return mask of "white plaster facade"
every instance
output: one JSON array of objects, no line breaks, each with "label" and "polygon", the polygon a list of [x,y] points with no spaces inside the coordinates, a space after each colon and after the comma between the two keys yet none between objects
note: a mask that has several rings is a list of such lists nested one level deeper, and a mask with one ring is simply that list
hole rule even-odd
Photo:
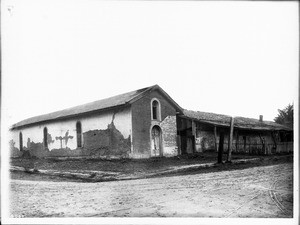
[{"label": "white plaster facade", "polygon": [[62,142],[62,149],[67,147],[73,150],[77,148],[76,127],[76,123],[80,120],[82,128],[82,133],[86,132],[90,130],[103,130],[107,129],[108,125],[113,121],[115,126],[121,133],[125,139],[131,136],[132,129],[131,112],[130,107],[123,109],[116,112],[109,112],[101,113],[84,117],[83,116],[72,119],[43,123],[39,125],[33,125],[33,126],[15,129],[11,131],[11,138],[15,143],[15,147],[19,148],[20,144],[19,139],[19,133],[22,132],[23,140],[23,147],[27,147],[27,142],[29,137],[31,142],[38,143],[43,143],[44,134],[43,133],[44,128],[47,127],[48,133],[51,135],[52,141],[48,142],[48,148],[51,152],[52,149],[60,149],[61,145],[60,140],[56,140],[56,137],[64,137],[67,131],[69,136],[71,136],[74,138],[69,138],[66,145],[65,139]]}]

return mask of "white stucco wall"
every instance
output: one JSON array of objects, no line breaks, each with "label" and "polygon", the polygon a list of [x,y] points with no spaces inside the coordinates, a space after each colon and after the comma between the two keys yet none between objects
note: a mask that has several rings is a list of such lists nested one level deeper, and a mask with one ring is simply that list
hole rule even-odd
[{"label": "white stucco wall", "polygon": [[[14,143],[14,147],[18,148],[18,150],[20,145],[19,142],[20,144],[19,139],[19,131],[14,131],[16,130],[12,131],[8,133],[9,141],[13,140],[15,144]],[[24,142],[24,138],[23,136],[23,140]]]},{"label": "white stucco wall", "polygon": [[[60,140],[56,140],[56,137],[64,137],[68,130],[68,136],[73,136],[73,139],[68,139],[67,146],[68,148],[73,149],[77,148],[76,127],[77,120],[81,122],[82,129],[82,133],[86,132],[90,130],[105,130],[112,121],[114,113],[111,111],[83,117],[78,117],[73,119],[51,122],[24,128],[14,130],[10,132],[10,138],[9,140],[13,139],[16,148],[19,148],[19,133],[22,132],[23,136],[23,146],[27,148],[27,141],[30,137],[30,141],[36,143],[43,143],[43,131],[46,126],[48,130],[48,134],[50,134],[54,142],[48,144],[49,150],[53,149],[57,149],[61,148]],[[116,112],[114,118],[114,124],[116,128],[121,132],[125,139],[131,136],[132,129],[131,112],[131,108],[126,108]],[[66,146],[65,140],[62,140],[62,147],[65,148]]]}]

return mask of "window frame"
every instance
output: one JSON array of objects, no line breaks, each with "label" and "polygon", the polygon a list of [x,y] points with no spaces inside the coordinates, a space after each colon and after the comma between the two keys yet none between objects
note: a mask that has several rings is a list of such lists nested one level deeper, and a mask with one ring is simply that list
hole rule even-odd
[{"label": "window frame", "polygon": [[[151,120],[160,121],[161,121],[161,105],[160,101],[156,98],[153,98],[151,101]],[[157,102],[156,113],[156,118],[154,118],[154,114],[153,109],[154,109],[153,104],[155,102]]]},{"label": "window frame", "polygon": [[23,151],[23,135],[21,131],[19,133],[19,145],[20,151]]},{"label": "window frame", "polygon": [[46,127],[44,127],[43,132],[43,142],[44,148],[48,148],[48,128]]},{"label": "window frame", "polygon": [[[83,143],[82,130],[82,125],[81,121],[77,121],[76,124],[76,136],[77,148],[81,148],[83,147]],[[80,130],[80,132],[77,131]],[[78,141],[79,140],[81,141]]]}]

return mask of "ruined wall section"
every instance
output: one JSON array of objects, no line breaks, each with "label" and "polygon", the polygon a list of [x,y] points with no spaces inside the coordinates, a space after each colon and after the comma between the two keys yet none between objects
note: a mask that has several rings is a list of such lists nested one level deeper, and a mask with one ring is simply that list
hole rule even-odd
[{"label": "ruined wall section", "polygon": [[9,132],[9,134],[8,134],[10,137],[9,141],[9,145],[10,157],[18,157],[22,156],[22,153],[20,151],[19,133],[17,132]]},{"label": "ruined wall section", "polygon": [[162,130],[162,137],[163,151],[163,155],[166,156],[174,156],[178,155],[177,135],[176,116],[167,116],[160,124],[160,126]]},{"label": "ruined wall section", "polygon": [[[23,150],[28,151],[30,155],[39,157],[56,156],[108,156],[125,157],[131,152],[131,111],[130,107],[125,108],[86,116],[77,117],[73,119],[64,120],[46,123],[20,129],[16,129],[11,132],[11,138],[10,142],[11,150],[11,155],[15,157],[20,155],[19,133],[22,132],[23,140]],[[79,120],[81,122],[82,130],[83,146],[79,148],[77,146],[77,139],[76,124]],[[48,132],[47,139],[47,148],[44,147],[44,133],[43,131],[46,126]]]},{"label": "ruined wall section", "polygon": [[[158,124],[162,121],[164,121],[167,116],[176,116],[176,110],[164,96],[158,92],[159,91],[154,90],[132,104],[132,147],[133,145],[132,153],[132,157],[137,158],[146,158],[151,157],[151,145],[150,134],[153,123],[151,119],[151,99],[156,98],[160,101],[161,109],[161,120]],[[169,145],[168,143],[166,151],[170,151]],[[163,148],[166,145],[162,142]],[[174,128],[176,130],[176,124]]]}]

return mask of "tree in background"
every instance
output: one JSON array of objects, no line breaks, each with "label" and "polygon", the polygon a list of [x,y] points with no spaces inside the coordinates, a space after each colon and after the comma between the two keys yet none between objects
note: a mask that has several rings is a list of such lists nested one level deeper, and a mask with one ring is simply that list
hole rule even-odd
[{"label": "tree in background", "polygon": [[278,116],[274,118],[274,121],[277,123],[287,126],[291,128],[293,128],[293,112],[294,114],[293,105],[289,104],[287,107],[281,110],[282,109],[278,109]]}]

